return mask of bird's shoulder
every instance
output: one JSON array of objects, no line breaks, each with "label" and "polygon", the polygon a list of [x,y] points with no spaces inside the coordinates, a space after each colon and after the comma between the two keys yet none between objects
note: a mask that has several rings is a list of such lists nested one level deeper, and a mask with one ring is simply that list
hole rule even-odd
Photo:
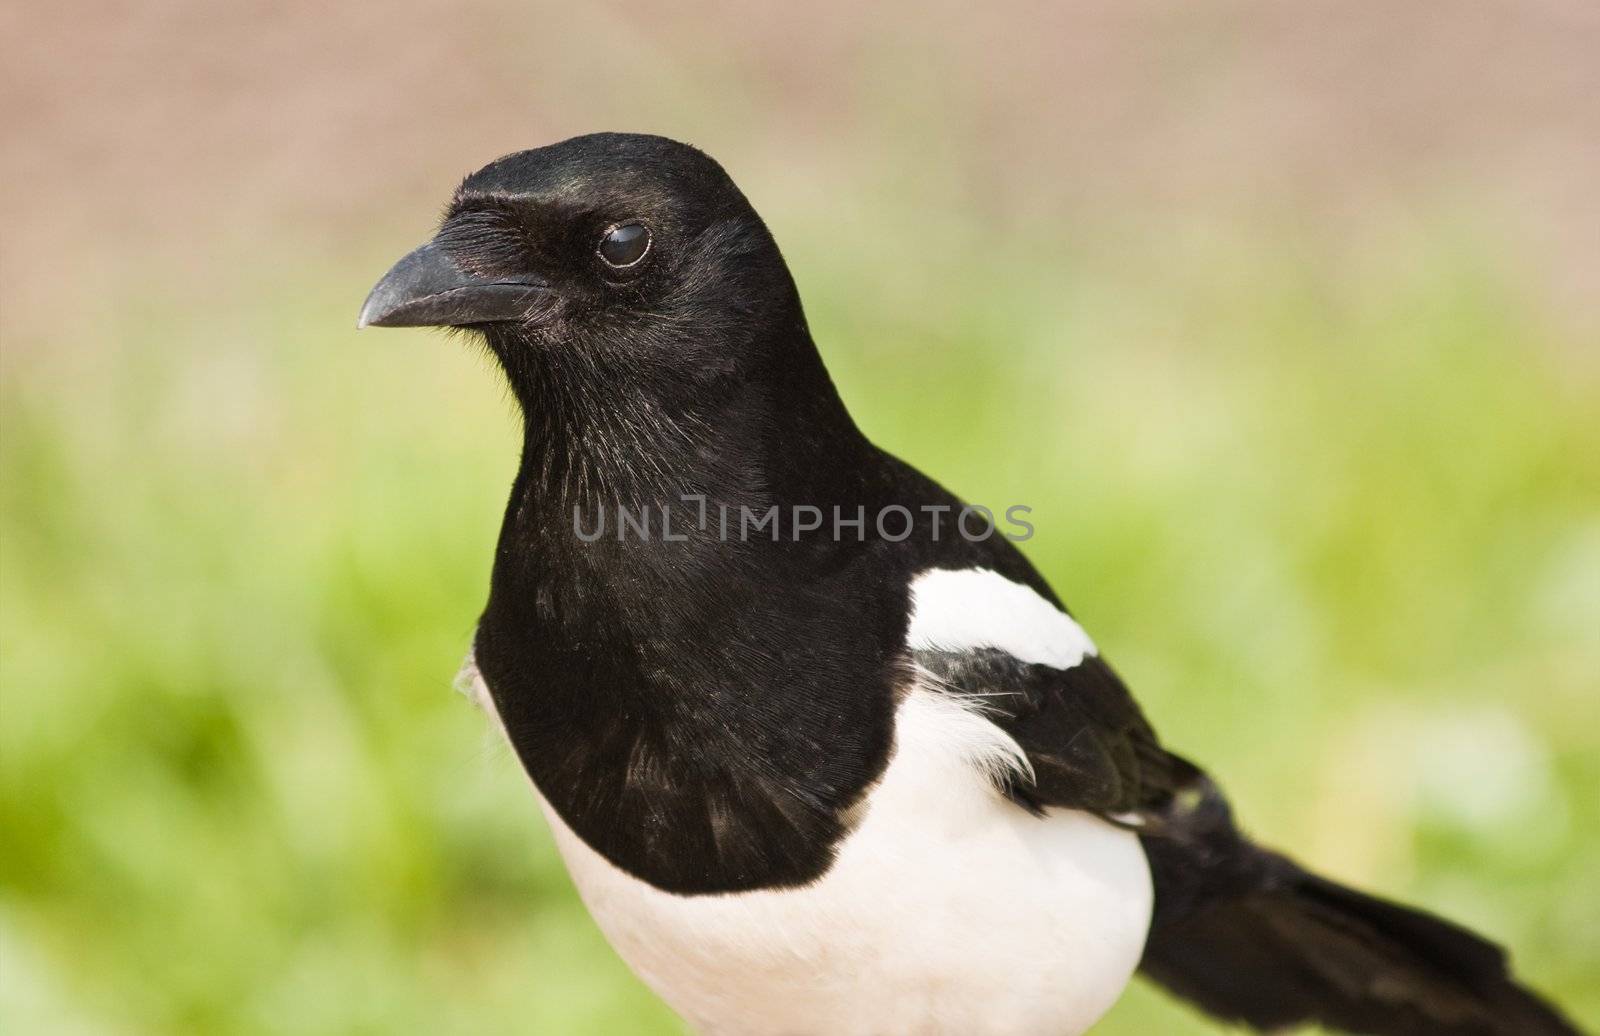
[{"label": "bird's shoulder", "polygon": [[1006,781],[1006,793],[1026,808],[1056,807],[1081,809],[1132,824],[1153,824],[1179,791],[1194,785],[1201,775],[1192,765],[1165,749],[1131,692],[1045,578],[1001,529],[973,539],[958,526],[935,529],[930,518],[940,513],[957,514],[968,504],[908,463],[884,453],[877,464],[878,479],[895,498],[913,502],[918,516],[929,516],[897,550],[906,589],[905,655],[928,687],[969,703],[1020,746],[1031,770]]}]

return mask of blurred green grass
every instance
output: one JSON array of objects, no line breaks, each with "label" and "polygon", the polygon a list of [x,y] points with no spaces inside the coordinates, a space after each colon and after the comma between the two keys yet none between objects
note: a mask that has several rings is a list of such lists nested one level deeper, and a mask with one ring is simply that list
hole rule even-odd
[{"label": "blurred green grass", "polygon": [[[680,1028],[612,955],[577,903],[514,761],[448,686],[486,592],[488,564],[516,449],[512,408],[480,355],[434,334],[351,331],[360,294],[391,256],[379,249],[325,268],[262,262],[235,296],[197,304],[170,286],[123,286],[96,313],[95,331],[9,342],[0,395],[0,818],[7,842],[0,856],[0,1023],[15,1033],[678,1032]],[[1594,721],[1600,646],[1600,386],[1585,345],[1517,298],[1482,251],[1446,242],[1365,262],[1335,283],[1285,249],[1170,256],[1030,254],[1028,241],[920,240],[921,263],[899,264],[890,241],[830,241],[822,224],[781,228],[819,340],[845,396],[870,434],[974,501],[1033,506],[1038,535],[1025,546],[1128,679],[1168,741],[1218,774],[1255,833],[1339,877],[1449,913],[1514,947],[1519,969],[1593,1025],[1600,1011],[1600,725]],[[1217,1031],[1141,983],[1097,1031],[1114,1033]]]}]

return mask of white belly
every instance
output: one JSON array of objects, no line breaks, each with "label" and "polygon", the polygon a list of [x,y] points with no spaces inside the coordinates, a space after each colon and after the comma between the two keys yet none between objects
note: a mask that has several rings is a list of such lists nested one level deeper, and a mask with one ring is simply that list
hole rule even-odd
[{"label": "white belly", "polygon": [[1140,958],[1153,900],[1146,863],[1136,836],[1083,813],[1059,810],[1040,820],[1001,797],[984,773],[1016,749],[992,724],[943,695],[915,689],[897,714],[895,755],[833,867],[818,881],[799,889],[690,897],[665,893],[618,870],[579,839],[540,797],[561,852],[588,908],[619,953],[650,987],[702,1033],[803,1035],[808,1034],[991,1033],[1065,1036],[1086,1030],[1116,1001]]}]

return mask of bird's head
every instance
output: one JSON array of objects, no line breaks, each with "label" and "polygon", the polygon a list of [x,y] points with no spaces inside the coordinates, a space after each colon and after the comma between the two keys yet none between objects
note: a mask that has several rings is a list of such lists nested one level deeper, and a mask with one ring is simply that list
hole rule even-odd
[{"label": "bird's head", "polygon": [[601,132],[502,157],[466,178],[452,198],[436,237],[400,260],[369,294],[358,326],[451,326],[481,332],[504,368],[525,410],[578,399],[643,398],[667,413],[711,405],[785,360],[779,353],[805,334],[798,299],[780,253],[759,217],[719,164],[695,148],[657,136]]}]

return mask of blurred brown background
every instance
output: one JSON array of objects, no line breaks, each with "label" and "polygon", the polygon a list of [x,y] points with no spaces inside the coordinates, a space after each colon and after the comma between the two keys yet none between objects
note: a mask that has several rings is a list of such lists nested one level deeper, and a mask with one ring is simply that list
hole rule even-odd
[{"label": "blurred brown background", "polygon": [[[63,283],[124,277],[157,261],[181,269],[198,289],[265,233],[329,255],[391,223],[407,228],[464,172],[503,152],[599,128],[650,130],[692,141],[724,160],[765,209],[815,219],[874,191],[911,195],[991,225],[1087,228],[1135,262],[1270,231],[1341,248],[1427,231],[1464,209],[1512,270],[1562,314],[1592,323],[1600,306],[1600,8],[1583,0],[1423,4],[1079,2],[1066,4],[750,5],[686,2],[653,12],[606,4],[102,3],[65,0],[9,6],[2,29],[15,44],[5,69],[4,236],[8,320],[26,322]],[[910,231],[885,252],[917,248]]]}]

